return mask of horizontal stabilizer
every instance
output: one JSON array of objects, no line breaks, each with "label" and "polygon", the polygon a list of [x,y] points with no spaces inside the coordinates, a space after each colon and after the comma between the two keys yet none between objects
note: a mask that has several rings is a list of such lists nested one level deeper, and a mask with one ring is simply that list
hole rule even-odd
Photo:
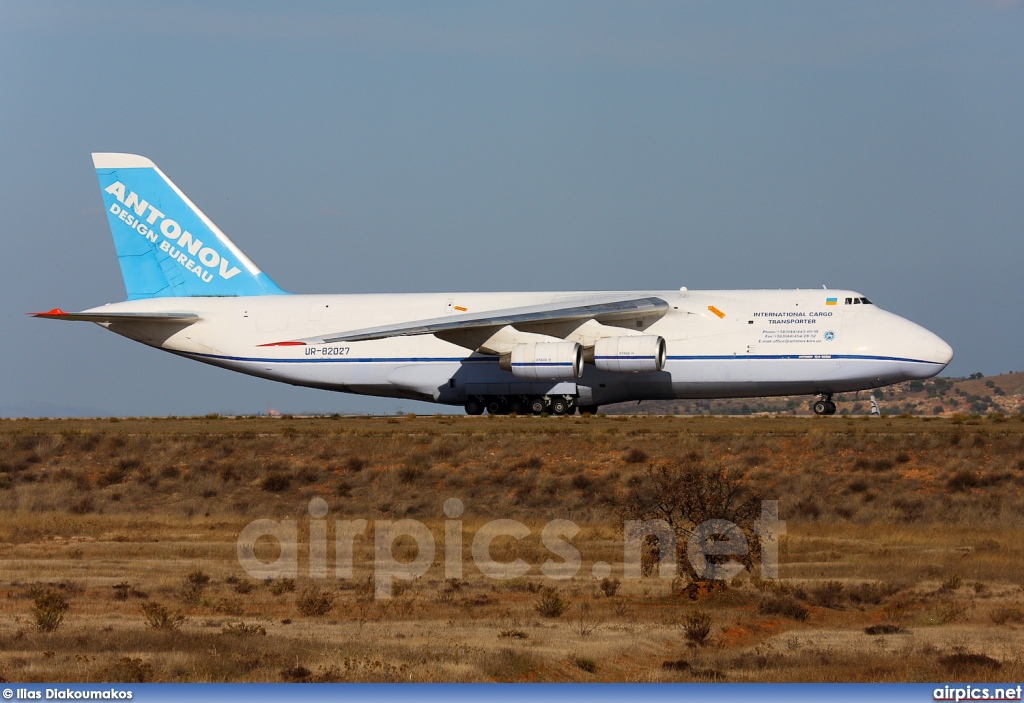
[{"label": "horizontal stabilizer", "polygon": [[38,318],[92,322],[101,324],[122,323],[180,323],[192,324],[200,319],[197,314],[187,312],[145,313],[123,312],[87,312],[69,313],[58,308],[45,312],[36,312],[27,314]]},{"label": "horizontal stabilizer", "polygon": [[365,341],[400,336],[411,336],[487,328],[499,328],[509,325],[521,328],[529,326],[577,321],[582,322],[593,319],[599,322],[614,323],[622,320],[661,318],[670,307],[667,302],[655,296],[629,297],[597,294],[589,298],[582,298],[575,306],[562,301],[554,303],[449,316],[362,329],[315,338],[300,340],[311,344]]}]

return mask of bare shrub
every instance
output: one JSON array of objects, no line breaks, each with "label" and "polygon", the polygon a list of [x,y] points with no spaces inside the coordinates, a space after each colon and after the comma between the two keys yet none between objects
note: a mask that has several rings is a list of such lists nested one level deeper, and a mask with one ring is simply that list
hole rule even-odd
[{"label": "bare shrub", "polygon": [[228,624],[222,628],[222,634],[237,637],[266,636],[267,633],[264,627],[256,623],[248,624],[239,621],[238,623]]},{"label": "bare shrub", "polygon": [[286,474],[277,472],[273,472],[264,477],[260,484],[262,489],[269,492],[282,492],[288,489],[291,484],[291,477]]},{"label": "bare shrub", "polygon": [[779,615],[801,621],[806,621],[809,616],[809,612],[806,606],[790,595],[768,595],[760,601],[758,608],[762,614]]},{"label": "bare shrub", "polygon": [[36,628],[42,632],[51,632],[57,629],[63,621],[64,617],[70,606],[65,597],[59,592],[53,589],[45,589],[35,593],[33,597],[33,605],[31,613]]},{"label": "bare shrub", "polygon": [[[755,523],[760,518],[761,503],[744,480],[719,468],[708,468],[703,465],[701,455],[693,452],[678,463],[648,468],[622,511],[625,518],[643,521],[657,519],[666,521],[675,533],[679,553],[677,560],[680,569],[688,569],[692,580],[699,581],[714,579],[718,574],[716,566],[733,558],[749,568],[760,555],[760,543],[756,536]],[[707,520],[727,521],[746,537],[748,548],[745,555],[707,555],[707,568],[701,574],[695,571],[685,553],[686,546],[695,528]]]},{"label": "bare shrub", "polygon": [[78,500],[70,504],[69,507],[70,512],[77,515],[89,514],[95,512],[96,508],[94,498],[90,495],[85,495]]},{"label": "bare shrub", "polygon": [[114,591],[114,600],[126,600],[130,597],[143,599],[148,598],[148,594],[135,588],[130,582],[122,581],[112,587]]},{"label": "bare shrub", "polygon": [[699,611],[691,611],[685,615],[681,624],[685,635],[688,642],[695,646],[700,646],[705,644],[711,632],[712,626],[712,618],[709,612]]},{"label": "bare shrub", "polygon": [[590,603],[584,602],[575,610],[574,616],[570,619],[569,626],[572,632],[578,637],[582,639],[586,638],[593,634],[602,624],[602,620],[599,615],[595,612]]},{"label": "bare shrub", "polygon": [[622,458],[623,461],[628,464],[641,464],[647,461],[648,457],[647,453],[640,449],[635,447],[629,449],[623,453]]},{"label": "bare shrub", "polygon": [[574,658],[573,662],[578,668],[587,673],[596,673],[598,669],[598,664],[594,659],[589,657],[578,656]]},{"label": "bare shrub", "polygon": [[313,674],[308,668],[298,665],[283,669],[280,674],[283,681],[295,683],[310,682]]},{"label": "bare shrub", "polygon": [[148,625],[155,629],[169,631],[177,630],[184,623],[185,619],[184,615],[177,611],[172,612],[167,606],[157,602],[149,602],[141,604],[140,609]]},{"label": "bare shrub", "polygon": [[976,672],[980,669],[997,670],[1001,668],[1001,662],[985,654],[958,652],[952,654],[939,657],[937,662],[955,676],[964,675]]},{"label": "bare shrub", "polygon": [[209,575],[197,568],[186,575],[182,588],[179,593],[179,597],[183,602],[193,605],[199,603],[203,593],[210,580]]},{"label": "bare shrub", "polygon": [[123,657],[103,668],[102,680],[121,683],[146,683],[153,680],[154,672],[152,664],[140,658]]},{"label": "bare shrub", "polygon": [[282,595],[286,593],[290,593],[296,591],[296,585],[294,579],[288,578],[282,578],[272,581],[269,585],[269,589],[273,595]]},{"label": "bare shrub", "polygon": [[810,593],[812,602],[816,605],[827,608],[834,609],[838,609],[842,606],[846,599],[846,594],[844,591],[844,585],[840,582],[832,580],[820,584],[812,589]]},{"label": "bare shrub", "polygon": [[322,589],[313,585],[309,585],[301,592],[296,601],[296,606],[301,615],[308,617],[323,617],[333,609],[336,594],[328,589]]},{"label": "bare shrub", "polygon": [[618,591],[621,584],[621,579],[606,577],[600,581],[600,588],[604,595],[610,598],[615,596]]},{"label": "bare shrub", "polygon": [[545,587],[541,590],[539,598],[534,603],[534,610],[543,617],[552,618],[558,618],[568,610],[570,604],[561,597],[556,589],[552,587]]},{"label": "bare shrub", "polygon": [[946,485],[949,490],[955,492],[962,492],[967,491],[980,485],[980,480],[976,472],[966,469],[960,469],[951,476],[947,481]]},{"label": "bare shrub", "polygon": [[369,461],[362,457],[353,455],[346,458],[343,464],[345,470],[352,473],[358,473],[360,472],[369,465]]},{"label": "bare shrub", "polygon": [[885,635],[902,633],[904,630],[902,626],[892,623],[881,623],[864,628],[864,632],[869,635]]},{"label": "bare shrub", "polygon": [[662,663],[661,668],[667,671],[682,672],[690,671],[691,667],[690,662],[680,659],[678,660],[669,660]]},{"label": "bare shrub", "polygon": [[901,590],[899,586],[894,584],[865,582],[847,588],[847,594],[851,602],[855,604],[868,605],[878,605],[887,597],[893,595]]},{"label": "bare shrub", "polygon": [[1020,624],[1024,624],[1024,610],[1018,607],[1009,606],[998,608],[990,613],[990,618],[992,622],[998,625],[1003,625],[1007,623]]}]

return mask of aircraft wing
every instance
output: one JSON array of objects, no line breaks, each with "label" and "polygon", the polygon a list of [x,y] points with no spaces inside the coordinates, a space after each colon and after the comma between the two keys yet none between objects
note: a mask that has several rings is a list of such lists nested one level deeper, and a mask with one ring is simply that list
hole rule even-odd
[{"label": "aircraft wing", "polygon": [[669,304],[657,296],[606,296],[596,295],[590,298],[583,297],[578,300],[454,315],[361,329],[296,341],[308,344],[337,343],[374,340],[399,336],[412,336],[491,328],[496,330],[509,325],[526,332],[531,325],[544,325],[593,319],[599,322],[614,324],[636,320],[641,321],[660,318],[668,311]]},{"label": "aircraft wing", "polygon": [[91,312],[68,313],[58,308],[45,312],[27,313],[34,317],[40,318],[73,321],[84,321],[102,324],[109,324],[130,322],[161,323],[194,323],[200,319],[198,314],[183,312],[149,313],[119,312],[107,312],[103,313]]}]

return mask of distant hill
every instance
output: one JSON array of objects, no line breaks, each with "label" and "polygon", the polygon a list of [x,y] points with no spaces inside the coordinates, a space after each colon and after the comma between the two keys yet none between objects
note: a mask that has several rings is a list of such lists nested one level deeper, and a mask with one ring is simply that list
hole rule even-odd
[{"label": "distant hill", "polygon": [[[884,414],[900,414],[949,416],[957,413],[985,415],[991,413],[1015,414],[1024,412],[1024,371],[990,377],[974,374],[968,378],[937,378],[926,381],[905,382],[873,391]],[[812,396],[788,396],[784,397],[710,400],[648,401],[616,404],[602,407],[602,411],[612,414],[745,415],[764,413],[803,415],[811,415]],[[838,394],[833,398],[839,406],[838,412],[842,414],[870,414],[870,398],[872,391]]]}]

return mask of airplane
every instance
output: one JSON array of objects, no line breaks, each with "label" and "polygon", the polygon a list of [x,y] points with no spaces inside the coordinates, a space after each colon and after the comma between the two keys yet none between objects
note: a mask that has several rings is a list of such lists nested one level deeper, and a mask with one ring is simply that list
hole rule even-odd
[{"label": "airplane", "polygon": [[697,290],[639,291],[308,295],[286,293],[265,274],[148,158],[134,154],[96,153],[92,154],[128,298],[71,314],[58,308],[33,316],[49,319],[92,322],[135,341],[200,362],[274,381],[347,393],[420,400],[463,407],[469,415],[597,413],[599,406],[627,401],[811,395],[816,415],[835,414],[833,395],[935,376],[950,363],[954,351],[937,334],[879,307],[862,294],[848,290]]}]

